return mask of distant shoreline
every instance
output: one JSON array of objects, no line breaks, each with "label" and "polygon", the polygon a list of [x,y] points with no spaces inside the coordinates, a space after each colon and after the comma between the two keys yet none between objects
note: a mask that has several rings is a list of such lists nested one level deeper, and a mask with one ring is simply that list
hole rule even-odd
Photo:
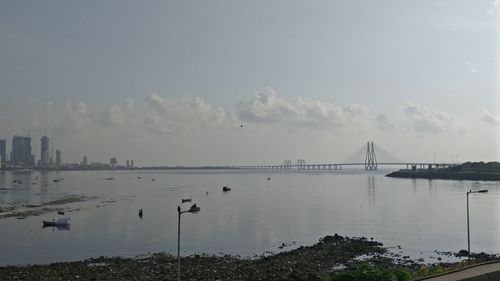
[{"label": "distant shoreline", "polygon": [[490,162],[486,163],[482,162],[468,162],[458,166],[441,169],[402,169],[386,175],[387,177],[406,178],[442,179],[453,180],[489,181],[500,181],[500,162]]},{"label": "distant shoreline", "polygon": [[31,169],[23,168],[4,168],[0,169],[0,171],[126,171],[157,170],[223,170],[221,169],[229,170],[233,170],[237,168],[226,167],[224,166],[204,166],[200,167],[198,166],[194,167],[182,166],[174,166],[176,167],[168,166],[155,166],[153,167],[136,167],[132,168],[120,167],[113,168],[107,167],[103,168],[95,167],[91,167],[85,168],[87,167],[73,168],[29,168]]}]

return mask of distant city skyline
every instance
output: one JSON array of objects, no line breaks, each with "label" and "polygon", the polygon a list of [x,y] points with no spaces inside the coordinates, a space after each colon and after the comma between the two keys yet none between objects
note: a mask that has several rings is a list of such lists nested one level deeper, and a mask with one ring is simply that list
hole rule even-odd
[{"label": "distant city skyline", "polygon": [[[36,154],[33,150],[32,144],[32,139],[30,135],[17,135],[17,134],[11,137],[10,148],[7,144],[7,139],[0,139],[0,159],[1,167],[11,167],[42,168],[59,168],[65,166],[73,166],[77,165],[82,167],[89,166],[101,166],[108,161],[89,161],[88,162],[88,157],[84,154],[83,159],[80,163],[74,162],[70,162],[66,163],[62,162],[61,153],[60,149],[55,149],[55,159],[53,154],[54,148],[51,143],[51,139],[46,136],[42,136],[40,139],[40,154]],[[117,157],[110,156],[109,161],[111,161],[110,166],[120,166],[128,168],[134,168],[134,160],[123,160],[123,163],[119,163]]]},{"label": "distant city skyline", "polygon": [[85,155],[89,161],[108,163],[112,156],[122,162],[133,159],[136,166],[162,165],[279,164],[286,160],[303,159],[307,162],[337,162],[348,158],[351,152],[371,141],[406,161],[483,161],[500,160],[500,2],[492,0],[467,1],[457,0],[405,2],[385,1],[207,1],[149,1],[145,3],[112,0],[104,2],[65,2],[5,1],[0,3],[0,37],[0,139],[9,139],[16,134],[33,136],[32,151],[41,153],[39,137],[47,135],[66,163],[80,163]]}]

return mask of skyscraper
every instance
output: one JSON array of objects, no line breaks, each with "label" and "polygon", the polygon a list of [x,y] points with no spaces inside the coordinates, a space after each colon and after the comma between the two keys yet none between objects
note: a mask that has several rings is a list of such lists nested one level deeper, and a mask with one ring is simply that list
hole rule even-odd
[{"label": "skyscraper", "polygon": [[61,167],[61,154],[60,150],[56,150],[56,166],[57,168]]},{"label": "skyscraper", "polygon": [[110,159],[110,166],[113,168],[117,166],[117,158],[114,157]]},{"label": "skyscraper", "polygon": [[4,139],[0,139],[0,167],[4,167],[7,160],[6,157],[6,140]]},{"label": "skyscraper", "polygon": [[49,164],[49,139],[47,136],[43,136],[40,141],[41,141],[41,148],[40,165],[44,167],[47,167]]},{"label": "skyscraper", "polygon": [[32,166],[31,141],[30,137],[19,136],[15,135],[12,140],[12,152],[11,161],[13,165],[29,167]]}]

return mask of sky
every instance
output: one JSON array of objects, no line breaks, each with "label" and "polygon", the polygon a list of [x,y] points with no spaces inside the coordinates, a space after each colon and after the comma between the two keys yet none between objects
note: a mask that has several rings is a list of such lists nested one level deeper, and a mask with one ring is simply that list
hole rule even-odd
[{"label": "sky", "polygon": [[200,1],[23,1],[16,1],[0,1],[0,138],[8,139],[8,151],[13,134],[31,135],[36,159],[40,157],[40,137],[48,135],[55,149],[61,150],[63,162],[79,163],[85,154],[91,161],[107,162],[115,156],[122,165],[126,159],[133,159],[137,165],[192,165],[281,164],[283,160],[336,163],[352,158],[352,154],[369,141],[402,161],[500,161],[500,0],[344,1]]}]

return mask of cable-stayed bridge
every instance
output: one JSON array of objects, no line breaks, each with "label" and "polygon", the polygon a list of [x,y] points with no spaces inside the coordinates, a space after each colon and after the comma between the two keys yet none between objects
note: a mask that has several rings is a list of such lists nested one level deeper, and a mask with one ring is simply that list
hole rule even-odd
[{"label": "cable-stayed bridge", "polygon": [[[367,144],[354,152],[347,160],[336,163],[308,163],[303,159],[298,159],[295,165],[291,160],[284,160],[282,165],[241,165],[220,167],[220,168],[235,169],[273,170],[301,170],[305,171],[310,170],[340,170],[344,167],[353,167],[357,166],[362,167],[366,170],[377,170],[379,166],[404,166],[408,169],[420,170],[425,169],[440,168],[444,168],[458,165],[458,163],[410,162],[401,161],[399,160],[387,151],[377,146],[377,153],[375,150],[375,146],[373,142],[367,142]],[[378,162],[377,157],[378,154],[382,154],[386,160],[383,162]]]}]

